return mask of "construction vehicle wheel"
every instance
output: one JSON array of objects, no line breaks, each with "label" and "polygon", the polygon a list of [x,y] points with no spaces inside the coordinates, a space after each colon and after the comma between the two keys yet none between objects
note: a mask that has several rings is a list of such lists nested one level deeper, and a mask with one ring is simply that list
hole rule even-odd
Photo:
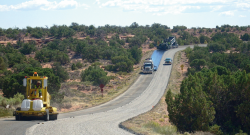
[{"label": "construction vehicle wheel", "polygon": [[16,121],[19,121],[21,116],[20,114],[19,114],[15,116]]},{"label": "construction vehicle wheel", "polygon": [[50,117],[49,112],[49,111],[50,110],[46,109],[46,115],[44,115],[44,119],[45,121],[49,121],[49,115]]},{"label": "construction vehicle wheel", "polygon": [[50,116],[50,120],[57,120],[57,114],[53,114],[51,115]]}]

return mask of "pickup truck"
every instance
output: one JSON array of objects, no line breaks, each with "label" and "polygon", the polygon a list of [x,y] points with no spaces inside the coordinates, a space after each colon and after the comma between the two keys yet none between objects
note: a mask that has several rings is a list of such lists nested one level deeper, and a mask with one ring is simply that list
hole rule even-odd
[{"label": "pickup truck", "polygon": [[170,58],[166,58],[165,60],[165,64],[170,64],[171,66],[172,62],[172,59]]}]

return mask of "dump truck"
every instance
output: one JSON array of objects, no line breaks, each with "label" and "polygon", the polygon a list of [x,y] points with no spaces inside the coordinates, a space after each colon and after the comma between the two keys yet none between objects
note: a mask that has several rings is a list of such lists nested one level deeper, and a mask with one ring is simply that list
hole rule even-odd
[{"label": "dump truck", "polygon": [[157,46],[157,49],[162,50],[167,50],[173,48],[178,48],[178,44],[174,36],[170,36],[172,37],[169,37],[163,40],[162,43]]},{"label": "dump truck", "polygon": [[155,69],[154,66],[152,59],[153,58],[149,58],[145,59],[143,66],[141,68],[143,71],[143,73],[148,73],[152,74]]},{"label": "dump truck", "polygon": [[25,76],[25,78],[23,80],[23,86],[27,87],[26,88],[26,95],[27,99],[24,99],[22,102],[21,107],[19,107],[13,112],[13,116],[15,116],[16,120],[19,120],[28,119],[32,117],[39,117],[45,120],[45,121],[52,120],[56,120],[58,115],[57,108],[53,107],[50,106],[50,103],[51,97],[47,90],[48,82],[48,77],[44,76],[38,76],[37,72],[34,72],[33,76]]}]

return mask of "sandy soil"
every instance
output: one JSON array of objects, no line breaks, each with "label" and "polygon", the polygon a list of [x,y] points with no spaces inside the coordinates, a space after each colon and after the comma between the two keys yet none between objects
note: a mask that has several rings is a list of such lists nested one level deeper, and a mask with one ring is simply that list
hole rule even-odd
[{"label": "sandy soil", "polygon": [[43,63],[41,64],[42,68],[52,68],[53,63]]},{"label": "sandy soil", "polygon": [[0,96],[3,96],[3,93],[1,88],[0,91]]}]

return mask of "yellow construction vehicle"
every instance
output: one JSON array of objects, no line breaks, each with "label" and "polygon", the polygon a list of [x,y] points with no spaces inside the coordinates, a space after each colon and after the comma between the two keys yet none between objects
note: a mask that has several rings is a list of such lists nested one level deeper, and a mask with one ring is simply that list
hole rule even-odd
[{"label": "yellow construction vehicle", "polygon": [[48,92],[47,89],[47,83],[48,77],[44,76],[38,76],[37,72],[34,72],[33,76],[25,76],[25,78],[23,80],[23,86],[26,86],[26,93],[27,99],[24,99],[22,102],[21,107],[19,107],[13,112],[13,116],[15,116],[16,120],[21,120],[26,119],[32,117],[42,117],[45,121],[52,120],[56,120],[57,118],[58,113],[57,112],[57,108],[53,107],[50,106],[50,101],[51,97]]}]

